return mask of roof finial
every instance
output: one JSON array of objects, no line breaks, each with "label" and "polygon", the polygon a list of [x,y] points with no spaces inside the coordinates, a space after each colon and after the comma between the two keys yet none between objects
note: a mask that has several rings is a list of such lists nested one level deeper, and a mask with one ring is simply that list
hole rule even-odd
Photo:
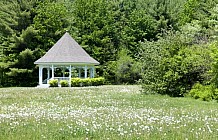
[{"label": "roof finial", "polygon": [[66,33],[68,32],[67,28],[66,31],[65,29]]}]

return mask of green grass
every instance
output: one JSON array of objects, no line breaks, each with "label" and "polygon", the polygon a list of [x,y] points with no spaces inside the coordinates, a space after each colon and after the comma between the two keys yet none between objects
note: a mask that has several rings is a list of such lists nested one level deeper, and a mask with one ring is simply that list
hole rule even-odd
[{"label": "green grass", "polygon": [[218,103],[214,102],[205,102],[187,98],[171,98],[166,96],[154,95],[144,95],[140,93],[140,87],[136,86],[101,86],[99,87],[71,88],[50,88],[46,89],[34,88],[4,88],[0,89],[0,140],[6,140],[41,139],[49,140],[68,139],[141,139],[170,139],[174,140],[195,139],[214,139],[218,138]]}]

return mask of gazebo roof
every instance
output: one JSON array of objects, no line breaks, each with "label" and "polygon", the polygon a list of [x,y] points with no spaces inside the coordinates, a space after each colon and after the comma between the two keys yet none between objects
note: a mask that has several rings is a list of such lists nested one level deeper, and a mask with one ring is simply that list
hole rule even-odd
[{"label": "gazebo roof", "polygon": [[94,59],[71,37],[67,31],[48,52],[42,57],[33,63],[36,64],[50,64],[48,63],[54,64],[58,63],[59,64],[65,63],[80,64],[88,64],[97,65],[100,63]]}]

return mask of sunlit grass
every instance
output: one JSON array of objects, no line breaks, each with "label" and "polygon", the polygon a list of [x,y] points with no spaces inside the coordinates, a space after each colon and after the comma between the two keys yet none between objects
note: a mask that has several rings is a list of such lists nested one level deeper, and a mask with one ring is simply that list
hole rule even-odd
[{"label": "sunlit grass", "polygon": [[214,102],[207,102],[199,101],[187,98],[171,98],[166,96],[152,95],[141,95],[139,86],[102,86],[100,87],[70,88],[50,88],[46,89],[34,88],[4,88],[0,89],[0,139],[8,140],[19,139],[44,139],[48,140],[59,139],[216,139],[218,136],[218,103]]}]

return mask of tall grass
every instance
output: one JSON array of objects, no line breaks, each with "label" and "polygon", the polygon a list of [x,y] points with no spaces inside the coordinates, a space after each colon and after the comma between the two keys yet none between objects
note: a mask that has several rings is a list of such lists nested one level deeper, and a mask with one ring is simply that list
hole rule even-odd
[{"label": "tall grass", "polygon": [[43,139],[47,140],[62,139],[142,139],[192,139],[216,139],[218,136],[218,103],[214,102],[206,102],[185,98],[171,98],[166,96],[152,95],[144,95],[140,93],[140,87],[136,86],[103,86],[99,87],[73,88],[50,88],[46,89],[34,88],[4,88],[0,89],[0,139],[4,140],[29,139]]}]

